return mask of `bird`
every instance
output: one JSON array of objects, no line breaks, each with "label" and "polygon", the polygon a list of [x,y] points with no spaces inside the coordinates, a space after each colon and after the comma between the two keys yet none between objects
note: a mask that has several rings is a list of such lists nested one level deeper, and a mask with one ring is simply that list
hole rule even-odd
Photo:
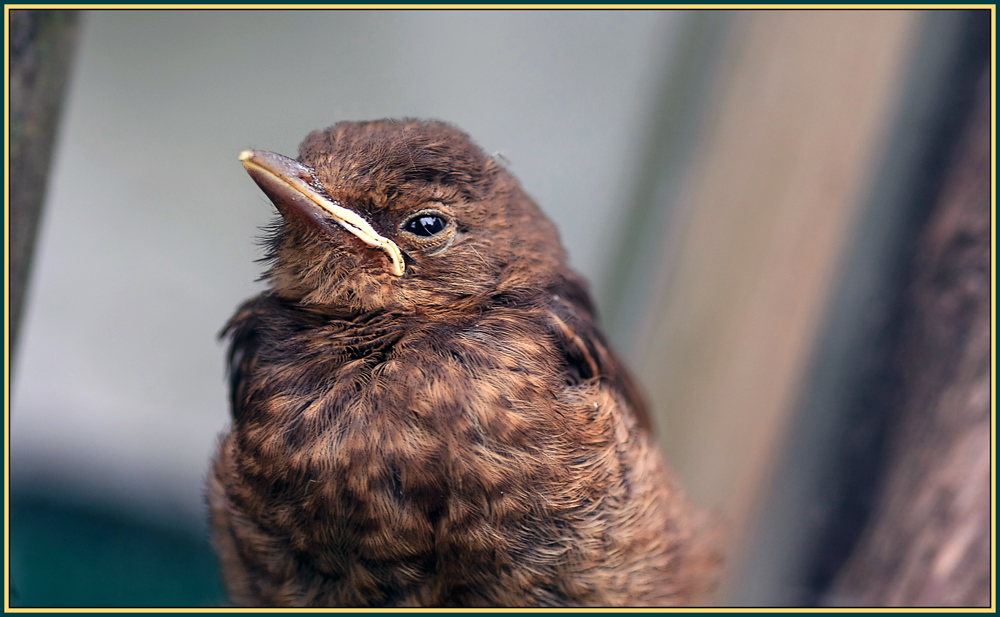
[{"label": "bird", "polygon": [[698,510],[662,460],[643,394],[602,331],[585,280],[571,269],[556,228],[503,163],[488,155],[457,127],[437,120],[389,119],[339,123],[306,136],[295,159],[264,150],[245,150],[238,158],[278,213],[264,240],[267,290],[241,305],[219,335],[227,340],[231,417],[211,464],[207,489],[211,532],[230,602],[240,606],[299,607],[625,607],[691,605],[713,588],[721,557]]}]

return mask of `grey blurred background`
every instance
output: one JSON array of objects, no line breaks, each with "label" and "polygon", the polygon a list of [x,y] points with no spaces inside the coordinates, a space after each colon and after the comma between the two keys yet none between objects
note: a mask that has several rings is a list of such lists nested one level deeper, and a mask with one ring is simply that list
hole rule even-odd
[{"label": "grey blurred background", "polygon": [[[204,480],[217,435],[228,423],[222,346],[215,336],[240,301],[260,290],[259,231],[273,211],[235,157],[250,146],[292,155],[307,132],[341,121],[410,116],[445,119],[464,129],[487,151],[501,156],[560,229],[574,267],[589,279],[609,332],[641,378],[656,408],[660,443],[692,495],[726,523],[729,556],[725,580],[711,603],[751,605],[889,602],[837,584],[878,510],[878,486],[890,467],[895,403],[876,398],[900,336],[893,327],[915,301],[909,294],[913,256],[964,147],[983,91],[988,102],[989,11],[137,11],[81,12],[10,378],[10,606],[222,606],[225,602],[205,529]],[[956,561],[979,559],[961,546]],[[970,403],[982,417],[983,400]]]}]

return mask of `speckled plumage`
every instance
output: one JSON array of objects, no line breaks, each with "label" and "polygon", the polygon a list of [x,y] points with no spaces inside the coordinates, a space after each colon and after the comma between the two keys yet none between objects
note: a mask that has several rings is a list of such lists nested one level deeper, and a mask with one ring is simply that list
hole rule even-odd
[{"label": "speckled plumage", "polygon": [[[388,255],[336,226],[321,229],[276,195],[269,194],[283,216],[271,241],[270,290],[244,304],[229,323],[232,427],[223,437],[208,480],[213,532],[231,599],[242,606],[666,606],[692,602],[711,585],[718,557],[698,532],[696,516],[664,468],[639,394],[598,328],[584,283],[568,269],[556,230],[510,174],[460,132],[444,123],[406,120],[340,124],[311,134],[300,147],[299,161],[316,172],[311,181],[330,198],[361,215],[405,254],[405,275],[387,273]],[[403,233],[401,226],[412,213],[431,209],[448,220],[449,229],[430,239]]]}]

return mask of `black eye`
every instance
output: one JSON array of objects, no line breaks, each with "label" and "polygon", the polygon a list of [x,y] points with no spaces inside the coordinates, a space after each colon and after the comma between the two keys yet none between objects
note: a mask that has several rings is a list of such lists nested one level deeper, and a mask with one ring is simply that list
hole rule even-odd
[{"label": "black eye", "polygon": [[428,237],[435,235],[445,229],[447,222],[441,217],[429,214],[421,214],[408,221],[402,229],[417,236]]}]

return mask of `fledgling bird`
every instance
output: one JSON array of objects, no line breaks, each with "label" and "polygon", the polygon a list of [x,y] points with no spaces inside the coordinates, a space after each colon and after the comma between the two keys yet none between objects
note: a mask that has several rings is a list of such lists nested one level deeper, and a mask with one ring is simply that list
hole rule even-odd
[{"label": "fledgling bird", "polygon": [[221,439],[208,484],[213,533],[231,600],[246,606],[672,606],[691,602],[712,585],[719,556],[699,533],[699,519],[666,470],[652,438],[645,404],[599,328],[584,281],[570,270],[555,227],[509,173],[458,130],[439,121],[387,120],[363,123],[343,122],[307,136],[296,160],[260,150],[242,152],[241,162],[280,213],[269,242],[269,290],[243,304],[228,324],[232,426]]}]

